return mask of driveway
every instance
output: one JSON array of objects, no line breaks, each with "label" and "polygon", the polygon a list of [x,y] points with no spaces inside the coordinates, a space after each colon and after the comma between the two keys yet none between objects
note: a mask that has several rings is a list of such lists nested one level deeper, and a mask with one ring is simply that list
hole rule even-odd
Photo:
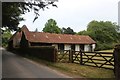
[{"label": "driveway", "polygon": [[17,55],[7,51],[3,49],[2,52],[2,77],[5,78],[70,78],[70,77],[57,71],[50,68],[44,65],[40,64],[37,63],[28,59]]}]

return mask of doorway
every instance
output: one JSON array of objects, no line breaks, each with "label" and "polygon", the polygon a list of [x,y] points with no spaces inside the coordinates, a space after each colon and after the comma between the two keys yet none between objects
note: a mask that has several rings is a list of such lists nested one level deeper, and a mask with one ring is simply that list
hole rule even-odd
[{"label": "doorway", "polygon": [[84,51],[84,44],[81,44],[80,46],[80,50]]}]

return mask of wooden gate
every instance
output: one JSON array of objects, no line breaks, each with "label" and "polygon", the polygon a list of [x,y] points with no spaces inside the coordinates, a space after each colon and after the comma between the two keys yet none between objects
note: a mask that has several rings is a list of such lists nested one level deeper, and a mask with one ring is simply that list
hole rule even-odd
[{"label": "wooden gate", "polygon": [[103,68],[114,69],[114,60],[113,53],[111,52],[90,52],[76,51],[66,50],[62,50],[64,51],[58,51],[58,62],[65,62],[78,63],[82,65],[87,65],[96,67]]},{"label": "wooden gate", "polygon": [[82,61],[81,58],[81,52],[79,51],[73,51],[73,62],[76,63],[80,63]]},{"label": "wooden gate", "polygon": [[88,65],[97,67],[102,68],[114,69],[114,60],[113,53],[111,52],[86,52],[74,51],[73,57],[74,55],[73,60],[73,62],[76,63],[80,63],[82,65]]},{"label": "wooden gate", "polygon": [[69,62],[70,50],[58,50],[57,53],[57,62]]}]

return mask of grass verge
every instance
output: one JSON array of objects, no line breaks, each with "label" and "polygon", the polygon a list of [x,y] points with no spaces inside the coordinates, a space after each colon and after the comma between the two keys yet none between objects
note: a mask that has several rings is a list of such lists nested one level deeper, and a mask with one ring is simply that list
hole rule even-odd
[{"label": "grass verge", "polygon": [[28,56],[23,56],[26,57],[32,60],[47,66],[49,67],[57,70],[74,78],[114,78],[114,74],[113,70],[112,70],[101,68],[94,67],[82,65],[73,63],[54,63],[38,59],[38,58],[30,56],[26,55]]}]

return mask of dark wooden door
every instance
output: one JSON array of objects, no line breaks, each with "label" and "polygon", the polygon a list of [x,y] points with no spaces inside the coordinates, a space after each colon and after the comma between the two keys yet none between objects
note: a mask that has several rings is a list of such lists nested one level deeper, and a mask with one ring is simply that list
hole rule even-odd
[{"label": "dark wooden door", "polygon": [[81,44],[80,46],[80,50],[84,51],[84,44]]},{"label": "dark wooden door", "polygon": [[59,44],[58,47],[59,50],[64,50],[64,44]]},{"label": "dark wooden door", "polygon": [[72,44],[71,46],[71,50],[75,50],[75,44]]}]

